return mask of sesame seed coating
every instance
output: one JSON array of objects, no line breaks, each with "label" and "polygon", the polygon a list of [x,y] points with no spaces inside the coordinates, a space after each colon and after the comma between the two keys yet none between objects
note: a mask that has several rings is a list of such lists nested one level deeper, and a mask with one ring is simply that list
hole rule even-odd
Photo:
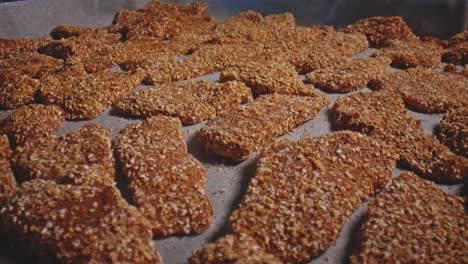
[{"label": "sesame seed coating", "polygon": [[401,68],[405,69],[419,66],[433,68],[439,65],[443,51],[443,47],[440,45],[431,41],[419,41],[409,42],[397,40],[392,40],[394,41],[389,41],[388,47],[383,48],[377,51],[376,56],[385,56],[390,57],[392,61],[391,65],[394,67]]},{"label": "sesame seed coating", "polygon": [[130,93],[133,88],[141,82],[142,74],[138,72],[117,72],[108,70],[97,72],[90,74],[85,73],[82,65],[78,64],[70,67],[65,67],[61,72],[56,75],[51,75],[42,79],[40,90],[41,101],[46,104],[52,104],[60,106],[64,112],[67,120],[74,120],[91,119],[100,115],[107,107],[116,102],[122,97]]},{"label": "sesame seed coating", "polygon": [[180,118],[183,125],[195,124],[207,119],[210,119],[231,109],[241,103],[245,103],[253,100],[250,89],[240,82],[215,83],[203,80],[200,81],[190,81],[182,83],[168,83],[155,86],[146,89],[133,92],[129,95],[118,102],[115,106],[118,111],[126,115],[146,118],[155,115],[166,115]]},{"label": "sesame seed coating", "polygon": [[52,105],[47,106],[43,105],[32,104],[18,109],[1,122],[2,127],[0,129],[0,133],[4,133],[10,136],[16,146],[33,145],[35,142],[40,141],[47,140],[52,137],[54,132],[63,124],[64,120],[63,112],[59,107]]},{"label": "sesame seed coating", "polygon": [[201,33],[211,31],[217,23],[216,19],[206,15],[207,4],[203,3],[179,4],[152,1],[143,8],[135,11],[129,10],[121,10],[115,15],[111,31],[121,32],[127,40],[134,40],[148,38],[170,39],[180,34],[188,32]]},{"label": "sesame seed coating", "polygon": [[0,108],[8,109],[12,109],[26,105],[34,102],[36,99],[37,92],[40,86],[40,81],[32,78],[26,75],[15,75],[7,78],[8,80],[0,84]]},{"label": "sesame seed coating", "polygon": [[152,84],[175,81],[184,80],[220,71],[227,67],[232,66],[247,60],[256,56],[263,50],[260,45],[250,45],[240,48],[238,44],[231,44],[221,45],[214,44],[210,45],[204,45],[183,60],[168,60],[158,61],[155,63],[143,64],[140,69],[146,74],[144,82],[148,84]]},{"label": "sesame seed coating", "polygon": [[121,37],[121,34],[108,32],[108,30],[104,28],[99,28],[84,33],[78,36],[67,38],[69,39],[63,39],[51,41],[51,42],[41,46],[37,50],[39,53],[51,56],[57,58],[65,60],[73,56],[81,56],[96,50],[105,45],[113,44],[119,41]]},{"label": "sesame seed coating", "polygon": [[0,205],[14,192],[17,186],[11,167],[10,160],[12,153],[8,139],[6,135],[0,135]]},{"label": "sesame seed coating", "polygon": [[37,48],[48,43],[52,41],[52,40],[45,38],[31,39],[0,39],[0,57],[7,55],[25,53],[31,53],[36,52]]},{"label": "sesame seed coating", "polygon": [[112,186],[107,186],[99,188],[92,186],[59,185],[50,181],[34,180],[22,184],[1,209],[0,216],[3,225],[13,239],[19,239],[36,255],[43,255],[62,263],[161,263],[160,257],[151,243],[152,238],[149,224],[138,211],[123,200],[118,190]]},{"label": "sesame seed coating", "polygon": [[107,69],[125,62],[137,54],[146,54],[155,50],[159,50],[162,44],[163,43],[159,41],[154,39],[141,39],[143,40],[131,41],[119,42],[115,44],[105,46],[95,51],[82,56],[80,58],[87,72],[92,72],[101,71]]},{"label": "sesame seed coating", "polygon": [[152,224],[153,233],[159,236],[166,236],[178,234],[199,234],[206,230],[211,224],[213,220],[213,209],[210,201],[205,192],[206,172],[200,163],[187,152],[187,147],[185,143],[181,124],[178,119],[164,116],[155,116],[138,123],[128,126],[120,132],[115,141],[114,146],[117,158],[123,173],[129,183],[129,188],[136,206]]},{"label": "sesame seed coating", "polygon": [[391,172],[395,164],[395,156],[382,144],[371,138],[355,132],[341,131],[314,138],[308,137],[296,142],[281,140],[267,147],[261,152],[257,167],[257,171],[238,210],[234,211],[230,218],[230,228],[233,234],[244,234],[253,238],[267,252],[274,255],[285,263],[297,263],[304,262],[320,254],[334,242],[347,219],[368,196],[373,194],[384,186],[391,177]]},{"label": "sesame seed coating", "polygon": [[443,118],[440,123],[440,128],[438,132],[438,138],[442,143],[450,148],[453,152],[466,158],[468,158],[468,107],[460,107],[460,108],[449,111]]},{"label": "sesame seed coating", "polygon": [[36,53],[20,53],[16,54],[10,54],[5,56],[1,58],[0,63],[1,70],[0,71],[0,80],[5,83],[10,77],[14,76],[23,75],[27,75],[33,78],[40,78],[55,72],[57,67],[62,65],[63,61],[58,59],[53,58],[48,56]]},{"label": "sesame seed coating", "polygon": [[58,25],[51,30],[50,35],[55,39],[66,39],[72,37],[76,37],[93,30],[87,27],[76,25]]},{"label": "sesame seed coating", "polygon": [[326,68],[318,69],[306,75],[306,79],[315,85],[331,91],[344,93],[356,90],[365,87],[370,80],[375,78],[384,74],[391,61],[389,58],[382,57],[376,59],[372,58],[350,59],[341,64]]},{"label": "sesame seed coating", "polygon": [[359,250],[355,255],[351,257],[352,263],[468,263],[468,218],[464,213],[463,201],[461,197],[452,197],[441,191],[434,183],[426,181],[409,172],[405,172],[393,180],[393,184],[369,202],[366,220],[361,229],[361,240]]},{"label": "sesame seed coating", "polygon": [[[350,58],[354,54],[364,51],[368,48],[368,43],[364,35],[359,33],[348,34],[334,31],[329,31],[323,36],[319,32],[319,37],[315,40],[309,42],[301,43],[294,48],[280,48],[282,55],[289,61],[295,65],[297,71],[301,74],[305,74],[314,70],[322,68],[331,67],[335,65],[340,64]],[[319,30],[321,33],[323,30]]]},{"label": "sesame seed coating", "polygon": [[382,76],[370,82],[370,88],[377,90],[389,90],[400,95],[403,99],[406,105],[411,108],[426,113],[440,113],[445,112],[450,109],[459,107],[467,104],[468,100],[468,79],[463,76],[449,73],[433,71],[433,70],[421,67],[417,67],[402,71],[392,72]]},{"label": "sesame seed coating", "polygon": [[208,244],[202,248],[195,251],[189,259],[189,263],[194,264],[232,264],[236,263],[263,264],[278,264],[282,262],[272,255],[265,252],[263,248],[258,245],[255,240],[245,235],[233,236],[235,235],[228,235],[223,237],[214,243]]},{"label": "sesame seed coating", "polygon": [[275,39],[274,32],[279,31],[284,32],[295,29],[295,17],[290,13],[263,16],[262,14],[252,11],[245,11],[226,19],[221,23],[216,26],[213,36],[213,41],[221,44],[236,43],[240,44],[257,43],[264,42],[268,40]]},{"label": "sesame seed coating", "polygon": [[341,31],[349,33],[358,32],[365,34],[369,42],[370,46],[376,48],[380,48],[388,45],[389,40],[400,40],[410,42],[418,40],[418,37],[414,34],[401,17],[393,16],[381,17],[383,16],[378,16],[360,20],[353,24],[345,27]]},{"label": "sesame seed coating", "polygon": [[412,118],[404,106],[403,100],[398,96],[390,92],[383,91],[381,92],[363,93],[355,94],[339,99],[335,104],[332,109],[335,124],[340,128],[354,130],[368,135],[391,146],[399,156],[399,160],[402,165],[422,176],[440,183],[452,183],[461,182],[466,175],[468,163],[466,159],[460,156],[455,155],[445,146],[439,143],[436,138],[430,135],[425,135],[420,122]]},{"label": "sesame seed coating", "polygon": [[58,138],[52,137],[47,140],[43,140],[37,143],[33,146],[25,146],[17,147],[12,161],[18,176],[22,180],[42,179],[55,181],[60,184],[86,185],[93,186],[114,185],[115,171],[111,148],[110,130],[105,128],[100,125],[92,123],[87,123],[80,129],[76,131],[62,136]]},{"label": "sesame seed coating", "polygon": [[271,56],[260,56],[233,67],[228,68],[223,71],[220,76],[220,82],[233,81],[239,81],[244,83],[253,90],[251,91],[258,95],[269,94],[273,93],[284,94],[308,96],[318,96],[318,93],[312,85],[304,85],[296,71],[293,65],[285,61],[275,59]]},{"label": "sesame seed coating", "polygon": [[468,30],[463,32],[455,35],[448,39],[445,43],[446,50],[442,56],[442,60],[449,63],[458,64],[465,65],[463,64],[468,64]]},{"label": "sesame seed coating", "polygon": [[261,96],[254,101],[245,105],[241,105],[234,109],[209,121],[206,126],[197,131],[197,137],[202,147],[208,152],[238,161],[245,160],[250,156],[252,152],[259,150],[277,137],[282,135],[289,131],[313,118],[319,111],[329,103],[329,99],[326,95],[322,94],[316,97],[306,97],[287,95],[272,94]]},{"label": "sesame seed coating", "polygon": [[63,64],[62,60],[57,59],[44,55],[39,54],[34,51],[30,51],[31,46],[35,47],[43,42],[37,39],[37,42],[30,43],[30,42],[23,43],[19,40],[16,47],[8,47],[9,52],[0,55],[0,107],[10,109],[26,105],[35,101],[36,99],[39,83],[38,79],[55,72],[57,68]]}]

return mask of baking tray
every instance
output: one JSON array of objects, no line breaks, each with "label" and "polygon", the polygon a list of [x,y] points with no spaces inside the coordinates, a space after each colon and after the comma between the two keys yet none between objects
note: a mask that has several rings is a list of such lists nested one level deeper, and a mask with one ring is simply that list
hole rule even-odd
[{"label": "baking tray", "polygon": [[[193,251],[210,242],[213,242],[227,233],[227,219],[232,211],[236,209],[244,194],[252,177],[254,177],[256,168],[256,156],[240,163],[227,162],[207,154],[202,151],[195,137],[195,132],[206,123],[183,127],[189,152],[203,164],[207,171],[207,182],[206,189],[214,208],[214,221],[210,228],[201,235],[185,236],[172,236],[168,238],[155,240],[154,242],[165,263],[185,264]],[[0,5],[0,38],[39,37],[47,36],[51,29],[58,24],[75,24],[92,27],[97,27],[110,24],[116,11],[123,8],[134,9],[144,6],[147,1],[139,0],[90,1],[86,0],[36,0],[4,3]],[[356,236],[367,208],[367,202],[364,202],[351,216],[341,231],[336,242],[321,255],[308,263],[347,263],[350,254],[357,244]],[[331,104],[325,108],[313,119],[282,137],[292,140],[298,140],[305,136],[319,136],[332,131],[329,112],[336,99],[350,94],[341,94],[327,93],[331,99]],[[128,124],[138,122],[138,119],[126,119],[112,114],[109,107],[101,116],[89,121],[67,121],[57,132],[57,136],[80,128],[87,122],[95,122],[111,129],[113,137]],[[425,132],[432,135],[443,115],[428,115],[410,111],[413,117],[421,121]],[[0,263],[15,263],[19,262],[17,258],[9,256],[10,246],[4,243],[3,247],[0,251]],[[463,186],[459,185],[438,185],[441,189],[450,194],[455,195],[460,193]],[[216,81],[220,78],[218,72],[198,78],[212,81]],[[209,12],[220,20],[226,17],[226,12],[219,12],[210,8]],[[370,55],[374,50],[370,49],[355,57],[365,57]],[[0,111],[0,118],[5,118],[12,111]],[[395,169],[393,175],[398,175],[401,170]],[[367,87],[360,91],[370,91]],[[125,190],[121,189],[125,197]]]}]

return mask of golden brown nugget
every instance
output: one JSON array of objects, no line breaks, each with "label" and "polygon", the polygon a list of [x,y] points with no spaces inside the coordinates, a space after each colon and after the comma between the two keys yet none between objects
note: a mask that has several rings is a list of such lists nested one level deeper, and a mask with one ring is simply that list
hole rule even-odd
[{"label": "golden brown nugget", "polygon": [[52,40],[45,38],[40,38],[36,39],[0,39],[0,57],[2,57],[13,54],[28,53],[34,53],[39,47],[48,43],[52,41]]},{"label": "golden brown nugget", "polygon": [[113,23],[112,30],[122,33],[127,40],[134,40],[151,37],[151,38],[170,39],[184,32],[192,32],[197,33],[208,32],[213,29],[217,22],[213,17],[206,15],[206,4],[202,3],[181,4],[165,3],[153,1],[145,7],[135,11],[129,10],[122,10],[118,12],[114,18]]},{"label": "golden brown nugget", "polygon": [[183,33],[166,42],[163,42],[159,48],[155,48],[144,53],[143,52],[126,56],[122,63],[119,63],[122,69],[129,71],[133,71],[139,68],[143,65],[157,65],[169,61],[174,65],[178,56],[191,54],[202,46],[207,44],[211,39],[210,34]]},{"label": "golden brown nugget", "polygon": [[58,138],[52,137],[46,140],[43,140],[31,146],[24,146],[17,147],[12,161],[16,172],[21,181],[36,179],[52,180],[60,184],[86,185],[93,186],[114,185],[115,170],[111,147],[110,130],[94,123],[87,123],[84,127],[74,132],[62,136]]},{"label": "golden brown nugget", "polygon": [[165,17],[143,16],[136,24],[131,26],[126,32],[125,37],[126,40],[136,40],[150,37],[164,39],[164,40],[171,39],[180,34],[189,32],[194,33],[199,33],[210,32],[215,26],[217,22],[215,18],[210,16],[180,17]]},{"label": "golden brown nugget", "polygon": [[146,84],[153,84],[183,80],[193,78],[212,73],[243,62],[260,54],[264,49],[259,45],[240,46],[237,44],[229,44],[223,45],[214,44],[210,45],[204,45],[194,52],[184,60],[177,60],[174,58],[166,59],[155,63],[151,62],[141,65],[140,69],[145,75],[143,82]]},{"label": "golden brown nugget", "polygon": [[443,61],[450,63],[459,64],[463,65],[468,63],[468,31],[463,32],[453,36],[445,42],[446,51],[444,53],[442,57]]},{"label": "golden brown nugget", "polygon": [[445,65],[443,69],[444,72],[452,73],[453,74],[458,74],[464,76],[464,77],[468,77],[468,66],[461,69],[459,69],[456,65],[452,64],[448,63],[450,64]]},{"label": "golden brown nugget", "polygon": [[450,148],[453,152],[466,158],[468,158],[468,106],[464,106],[457,109],[451,110],[445,115],[441,121],[440,126],[438,133],[438,138],[442,143]]},{"label": "golden brown nugget", "polygon": [[361,228],[361,238],[359,250],[351,258],[351,263],[463,263],[468,263],[468,258],[468,218],[464,213],[463,199],[459,197],[450,196],[441,191],[434,183],[423,180],[411,173],[405,172],[393,180],[393,184],[369,202],[366,221]]},{"label": "golden brown nugget", "polygon": [[368,40],[371,47],[376,48],[380,48],[388,45],[388,42],[392,40],[399,40],[408,42],[417,41],[418,37],[414,34],[401,17],[393,16],[389,16],[385,17],[381,16],[377,16],[360,20],[353,24],[347,26],[340,31],[348,33],[359,32],[365,34]]},{"label": "golden brown nugget", "polygon": [[20,75],[9,78],[7,82],[0,84],[0,108],[7,109],[12,109],[32,103],[37,100],[37,93],[40,86],[40,81],[32,78],[26,75]]},{"label": "golden brown nugget", "polygon": [[369,195],[372,195],[384,187],[390,178],[395,162],[395,157],[387,147],[375,140],[359,133],[348,131],[341,131],[314,138],[309,137],[294,142],[283,139],[269,146],[261,152],[257,166],[257,171],[238,210],[234,211],[229,220],[232,233],[238,235],[243,234],[254,238],[259,245],[285,263],[303,263],[319,255],[335,241],[342,227],[351,215]]},{"label": "golden brown nugget", "polygon": [[406,41],[394,40],[389,42],[389,46],[378,50],[374,56],[387,56],[392,59],[392,66],[394,67],[406,69],[407,68],[411,68],[419,66],[424,67],[433,68],[439,65],[441,58],[443,50],[442,46],[436,43],[429,41],[408,42]]},{"label": "golden brown nugget", "polygon": [[32,104],[21,108],[15,111],[0,123],[2,126],[0,129],[0,133],[4,133],[8,135],[13,139],[13,143],[17,146],[32,145],[39,141],[50,139],[55,131],[64,123],[65,119],[62,111],[59,107],[52,105],[47,106],[43,105]]},{"label": "golden brown nugget", "polygon": [[329,99],[326,95],[322,94],[316,97],[308,97],[274,94],[260,96],[252,102],[238,107],[209,121],[206,126],[197,131],[197,137],[202,147],[208,152],[238,161],[245,160],[254,152],[259,150],[277,137],[282,135],[290,131],[294,128],[310,120],[324,107],[330,103]]},{"label": "golden brown nugget", "polygon": [[403,101],[399,96],[389,92],[372,92],[355,94],[339,99],[332,108],[332,112],[334,116],[334,122],[339,128],[354,130],[368,135],[392,147],[399,156],[399,162],[405,167],[413,171],[422,176],[440,183],[454,183],[461,182],[468,172],[468,164],[467,159],[454,154],[445,146],[439,143],[436,138],[430,135],[425,135],[422,127],[419,121],[413,119],[405,108]]},{"label": "golden brown nugget", "polygon": [[15,190],[17,186],[16,181],[11,168],[10,160],[12,153],[10,146],[9,141],[6,135],[0,135],[0,204],[2,204]]},{"label": "golden brown nugget", "polygon": [[115,141],[114,146],[117,159],[124,175],[128,180],[129,188],[135,205],[151,223],[154,235],[162,236],[201,233],[209,227],[213,220],[213,209],[210,201],[205,192],[206,172],[202,165],[188,153],[184,138],[180,121],[174,118],[162,116],[155,116],[138,123],[128,126],[120,132]]},{"label": "golden brown nugget", "polygon": [[291,13],[287,13],[274,15],[264,16],[262,14],[252,11],[246,11],[226,19],[215,28],[213,38],[214,36],[213,42],[228,44],[229,43],[250,43],[254,42],[256,43],[263,42],[274,39],[275,31],[291,31],[295,30],[295,18]]},{"label": "golden brown nugget", "polygon": [[220,82],[233,81],[239,81],[244,83],[251,88],[253,93],[260,95],[273,93],[284,94],[308,96],[317,96],[317,92],[312,85],[306,85],[302,82],[293,65],[285,61],[275,59],[269,56],[264,57],[255,58],[239,65],[226,69],[220,74]]},{"label": "golden brown nugget", "polygon": [[3,57],[0,61],[0,82],[4,83],[9,81],[10,77],[22,75],[27,75],[33,78],[40,78],[55,72],[58,66],[62,66],[63,62],[64,61],[36,53],[22,53],[18,54],[13,54]]},{"label": "golden brown nugget", "polygon": [[468,101],[468,79],[460,75],[434,71],[426,68],[418,67],[403,71],[399,71],[390,73],[370,82],[370,88],[377,90],[389,90],[401,96],[408,107],[426,113],[440,113],[445,112],[450,109],[456,108],[465,105]]},{"label": "golden brown nugget", "polygon": [[267,264],[280,264],[282,262],[274,256],[264,251],[264,249],[259,246],[255,240],[245,235],[236,236],[232,235],[228,235],[221,238],[214,243],[207,244],[202,248],[195,251],[193,253],[189,260],[189,263],[194,264],[210,264],[225,263],[229,264],[234,263]]},{"label": "golden brown nugget", "polygon": [[442,60],[445,62],[464,65],[468,63],[468,41],[447,49],[442,56]]},{"label": "golden brown nugget", "polygon": [[144,118],[157,115],[166,115],[180,118],[183,125],[195,124],[211,118],[230,110],[240,104],[252,101],[252,95],[250,89],[240,82],[215,83],[203,80],[198,81],[190,81],[183,83],[169,83],[152,87],[134,92],[119,101],[115,106],[118,112],[131,116]]},{"label": "golden brown nugget", "polygon": [[152,245],[152,236],[150,230],[150,226],[137,209],[127,204],[115,187],[111,186],[106,186],[99,188],[92,186],[59,185],[51,181],[35,180],[22,184],[2,208],[0,215],[2,226],[8,233],[11,238],[22,242],[31,253],[54,262],[71,263],[162,263],[159,255]]},{"label": "golden brown nugget", "polygon": [[[58,105],[64,112],[67,120],[74,120],[91,119],[98,116],[109,106],[116,102],[124,96],[130,93],[135,86],[141,83],[143,75],[137,72],[118,72],[107,70],[89,74],[84,73],[82,65],[78,65],[70,67],[65,67],[63,71],[56,75],[48,76],[42,80],[40,90],[41,101],[46,104],[51,104]],[[73,74],[66,73],[70,70]]]},{"label": "golden brown nugget", "polygon": [[322,26],[302,27],[298,26],[293,28],[287,27],[276,29],[272,32],[271,37],[267,38],[265,42],[265,48],[270,49],[279,49],[284,51],[296,49],[306,46],[310,47],[311,42],[316,42],[330,36],[330,34],[334,34],[337,32],[330,26]]},{"label": "golden brown nugget", "polygon": [[391,62],[390,58],[384,57],[372,58],[350,59],[343,63],[343,64],[316,70],[307,74],[306,79],[313,84],[322,88],[324,88],[330,91],[344,93],[349,92],[366,87],[369,81],[384,74]]},{"label": "golden brown nugget", "polygon": [[65,60],[70,57],[75,56],[82,56],[98,49],[105,45],[115,44],[121,39],[121,35],[118,33],[114,33],[110,32],[106,29],[95,29],[75,37],[71,37],[66,39],[55,40],[51,42],[41,46],[37,50],[38,52],[56,58]]},{"label": "golden brown nugget", "polygon": [[136,41],[127,41],[105,46],[100,49],[80,57],[86,71],[90,73],[105,70],[128,61],[136,56],[148,56],[148,53],[161,50],[162,42],[154,39],[144,39]]},{"label": "golden brown nugget", "polygon": [[[331,31],[323,37],[305,44],[306,45],[300,45],[295,48],[281,48],[279,54],[276,56],[285,56],[285,59],[295,65],[296,69],[301,75],[321,68],[331,67],[342,63],[348,59],[354,54],[364,51],[368,48],[368,43],[365,36],[359,33],[353,34],[349,34]],[[274,48],[273,50],[273,55],[277,54]]]},{"label": "golden brown nugget", "polygon": [[55,39],[66,39],[72,37],[76,37],[88,32],[92,30],[92,29],[87,27],[76,25],[59,25],[55,27],[54,27],[50,33],[51,37]]}]

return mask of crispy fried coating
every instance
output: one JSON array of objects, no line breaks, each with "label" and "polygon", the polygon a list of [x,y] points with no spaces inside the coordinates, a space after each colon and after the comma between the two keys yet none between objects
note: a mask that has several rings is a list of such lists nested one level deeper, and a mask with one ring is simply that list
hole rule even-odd
[{"label": "crispy fried coating", "polygon": [[431,41],[418,41],[410,42],[398,40],[389,41],[388,47],[383,48],[377,51],[374,56],[386,56],[392,59],[391,65],[394,67],[406,69],[420,66],[423,67],[433,68],[439,65],[443,51],[443,47],[441,45]]},{"label": "crispy fried coating", "polygon": [[453,36],[449,39],[445,41],[446,50],[442,56],[442,60],[449,63],[458,64],[465,65],[463,64],[468,64],[468,31],[464,31],[464,32],[457,34]]},{"label": "crispy fried coating", "polygon": [[371,47],[376,48],[380,48],[388,45],[390,40],[399,40],[409,42],[417,41],[418,38],[411,30],[401,17],[393,16],[378,16],[360,20],[353,24],[345,27],[340,31],[349,33],[358,32],[365,34],[368,40]]},{"label": "crispy fried coating", "polygon": [[0,107],[8,109],[11,109],[29,104],[35,102],[39,86],[39,81],[35,79],[38,79],[53,73],[63,64],[62,60],[57,59],[44,55],[33,52],[28,52],[24,52],[7,54],[0,59]]},{"label": "crispy fried coating", "polygon": [[207,119],[210,119],[235,107],[239,104],[253,101],[250,89],[240,82],[215,83],[203,80],[199,81],[190,81],[183,83],[169,83],[156,86],[147,89],[136,91],[119,101],[115,106],[118,112],[132,116],[145,118],[156,115],[166,115],[180,118],[183,125],[195,124]]},{"label": "crispy fried coating", "polygon": [[55,39],[66,39],[72,37],[77,37],[83,34],[91,31],[92,29],[87,27],[76,25],[59,25],[55,27],[54,27],[50,33],[51,37]]},{"label": "crispy fried coating", "polygon": [[426,181],[409,172],[404,172],[394,180],[392,185],[369,202],[366,221],[361,228],[361,239],[359,251],[351,257],[351,263],[458,263],[466,263],[468,259],[468,218],[464,213],[463,200],[459,197],[450,196],[441,191],[434,183]]},{"label": "crispy fried coating", "polygon": [[82,56],[93,52],[99,49],[104,45],[108,45],[117,43],[121,39],[121,35],[118,33],[113,33],[104,28],[100,28],[102,29],[97,29],[86,32],[78,36],[65,39],[55,40],[39,47],[37,50],[39,53],[65,60],[73,56]]},{"label": "crispy fried coating", "polygon": [[113,22],[112,30],[123,34],[127,40],[134,40],[148,38],[171,39],[180,34],[189,32],[196,33],[210,32],[218,22],[212,17],[206,15],[207,4],[202,3],[178,4],[174,3],[165,3],[157,1],[152,1],[146,6],[136,11],[128,10],[121,10],[115,16]]},{"label": "crispy fried coating", "polygon": [[445,62],[464,65],[468,63],[468,41],[447,49],[442,56],[442,60]]},{"label": "crispy fried coating", "polygon": [[250,45],[241,47],[237,44],[232,44],[220,45],[214,44],[212,45],[204,45],[190,55],[185,60],[168,59],[141,65],[140,70],[145,73],[144,83],[149,84],[153,84],[184,80],[212,73],[240,63],[256,56],[262,52],[262,47],[258,45]]},{"label": "crispy fried coating", "polygon": [[52,40],[45,38],[40,38],[36,39],[0,39],[0,57],[2,57],[14,54],[27,53],[34,53],[39,47],[48,43],[52,41]]},{"label": "crispy fried coating", "polygon": [[184,138],[180,121],[174,118],[162,116],[155,116],[136,124],[130,125],[120,132],[115,141],[114,147],[118,161],[125,177],[128,179],[129,187],[135,205],[152,224],[153,233],[159,236],[166,236],[178,234],[196,234],[201,233],[209,227],[213,220],[213,210],[209,197],[205,194],[206,172],[199,162],[188,153]]},{"label": "crispy fried coating", "polygon": [[8,109],[12,109],[32,103],[36,101],[37,93],[40,86],[40,81],[32,78],[26,75],[21,75],[17,76],[9,77],[8,81],[0,84],[0,108]]},{"label": "crispy fried coating", "polygon": [[460,69],[456,66],[458,65],[450,64],[451,63],[444,65],[443,71],[446,72],[453,74],[457,74],[461,75],[465,77],[468,77],[468,67],[464,67]]},{"label": "crispy fried coating", "polygon": [[282,262],[272,255],[264,251],[264,249],[259,246],[255,240],[245,235],[236,236],[232,235],[228,235],[218,240],[217,242],[205,245],[204,247],[195,251],[189,259],[189,263],[194,264],[214,264],[223,263],[230,264],[239,263],[262,264],[280,264]]},{"label": "crispy fried coating", "polygon": [[110,130],[94,123],[87,123],[81,129],[62,136],[58,138],[52,137],[46,140],[41,141],[32,146],[17,147],[12,161],[16,172],[21,181],[36,179],[52,180],[60,184],[84,185],[95,186],[114,185],[115,170],[111,147]]},{"label": "crispy fried coating", "polygon": [[373,79],[385,74],[387,68],[391,62],[390,58],[384,57],[372,58],[350,59],[340,65],[333,66],[328,68],[318,69],[306,75],[306,79],[313,84],[331,91],[344,93],[356,90],[367,86],[368,82]]},{"label": "crispy fried coating", "polygon": [[352,55],[363,51],[368,48],[368,43],[365,36],[359,33],[351,34],[347,34],[333,31],[329,31],[325,36],[321,37],[314,41],[299,45],[294,48],[284,46],[287,48],[280,48],[279,52],[276,52],[273,48],[273,55],[283,56],[295,66],[297,71],[301,74],[305,74],[314,70],[322,68],[331,67],[335,65],[340,64],[349,59]]},{"label": "crispy fried coating", "polygon": [[8,137],[0,134],[0,205],[14,192],[17,186],[16,181],[11,168],[10,160],[12,153],[9,142]]},{"label": "crispy fried coating", "polygon": [[39,180],[34,180],[21,185],[9,199],[0,212],[2,226],[12,238],[22,241],[32,253],[62,263],[161,263],[161,259],[151,243],[152,238],[149,224],[135,208],[127,204],[115,187],[111,186],[100,187],[88,186],[59,185],[51,181]]},{"label": "crispy fried coating", "polygon": [[8,81],[13,76],[27,75],[33,78],[40,78],[55,72],[57,68],[63,64],[63,61],[58,59],[36,53],[20,53],[18,54],[14,54],[3,57],[0,61],[0,81],[2,84]]},{"label": "crispy fried coating", "polygon": [[162,42],[155,39],[142,39],[142,40],[119,42],[115,44],[105,46],[100,49],[80,57],[86,71],[91,73],[93,72],[100,71],[111,68],[116,65],[118,65],[128,61],[136,56],[148,56],[148,53],[161,50]]},{"label": "crispy fried coating", "polygon": [[269,146],[261,152],[257,166],[257,171],[238,210],[234,211],[230,218],[230,226],[233,234],[243,234],[254,238],[259,245],[285,263],[303,263],[320,254],[334,242],[348,218],[368,196],[373,194],[383,187],[390,178],[395,162],[395,156],[386,146],[371,138],[355,132],[341,131],[314,138],[308,137],[298,141],[281,140]]},{"label": "crispy fried coating", "polygon": [[438,133],[438,138],[442,143],[450,148],[453,152],[466,158],[468,158],[468,106],[464,106],[457,109],[451,110],[445,115],[441,121],[440,126]]},{"label": "crispy fried coating", "polygon": [[332,112],[335,124],[342,129],[348,129],[358,131],[366,134],[391,146],[399,156],[399,162],[405,167],[428,179],[441,183],[452,183],[461,182],[468,172],[468,163],[466,159],[460,156],[455,155],[445,146],[439,143],[436,138],[430,135],[425,135],[420,122],[412,118],[405,108],[403,101],[399,96],[393,93],[383,91],[381,92],[363,93],[355,94],[339,99],[332,108]]},{"label": "crispy fried coating", "polygon": [[247,12],[242,12],[225,20],[216,26],[213,35],[213,42],[221,44],[246,43],[257,43],[271,41],[280,38],[275,35],[279,32],[295,31],[295,17],[290,13],[263,16],[262,14],[252,11],[245,11]]},{"label": "crispy fried coating", "polygon": [[64,112],[67,120],[74,120],[91,119],[100,115],[107,107],[116,102],[122,97],[130,93],[134,87],[141,82],[143,75],[138,72],[119,72],[107,70],[89,74],[84,73],[83,65],[79,64],[68,67],[66,66],[63,71],[55,75],[48,76],[42,80],[40,88],[41,101],[46,104],[54,104],[59,106]]},{"label": "crispy fried coating", "polygon": [[239,81],[244,83],[251,88],[253,93],[260,95],[273,93],[294,95],[311,96],[317,96],[317,92],[312,85],[306,85],[302,82],[293,65],[285,61],[275,59],[270,56],[261,56],[232,67],[228,68],[221,72],[220,81],[224,82],[229,81]]},{"label": "crispy fried coating", "polygon": [[38,142],[45,140],[48,140],[53,137],[53,133],[62,125],[65,120],[62,110],[58,107],[53,105],[41,105],[33,104],[18,109],[1,122],[2,127],[0,129],[0,133],[4,133],[8,135],[13,139],[13,143],[17,146],[33,145]]},{"label": "crispy fried coating", "polygon": [[260,96],[254,101],[245,105],[241,105],[234,109],[209,121],[205,127],[197,131],[197,137],[202,147],[208,152],[238,161],[245,160],[254,152],[259,150],[277,137],[282,135],[313,118],[322,108],[329,104],[329,99],[326,95],[320,94],[316,97],[306,97],[287,95],[272,94]]},{"label": "crispy fried coating", "polygon": [[389,90],[401,96],[408,107],[426,113],[440,113],[445,112],[450,109],[456,108],[467,104],[468,100],[468,79],[461,75],[452,74],[434,71],[426,68],[418,67],[403,71],[399,71],[390,73],[370,82],[370,88],[377,90]]}]

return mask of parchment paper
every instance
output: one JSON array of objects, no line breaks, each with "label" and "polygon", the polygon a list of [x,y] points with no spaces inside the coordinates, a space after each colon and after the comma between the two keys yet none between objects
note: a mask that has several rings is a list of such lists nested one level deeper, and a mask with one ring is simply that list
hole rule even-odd
[{"label": "parchment paper", "polygon": [[[207,171],[208,182],[206,187],[215,211],[215,220],[211,227],[201,235],[193,236],[175,236],[164,239],[159,239],[154,242],[165,263],[186,263],[193,250],[197,249],[209,242],[213,242],[226,233],[226,219],[237,206],[245,193],[251,178],[255,176],[256,162],[255,157],[238,164],[223,162],[212,156],[207,156],[200,148],[195,138],[195,131],[205,124],[201,123],[196,125],[184,127],[189,152],[202,162]],[[0,38],[39,37],[47,36],[51,29],[58,24],[75,24],[93,27],[103,26],[111,23],[113,16],[118,9],[134,9],[145,5],[147,1],[143,0],[111,0],[107,1],[91,0],[37,0],[0,3]],[[343,228],[339,237],[333,245],[320,256],[309,263],[346,263],[352,250],[356,245],[356,235],[358,231],[367,207],[367,203],[363,203],[349,219],[348,223]],[[329,110],[336,99],[347,95],[328,93],[333,102],[318,114],[314,119],[295,129],[292,133],[288,133],[284,137],[293,140],[297,140],[307,135],[316,136],[331,132],[331,124],[329,118]],[[103,125],[111,129],[114,136],[129,123],[137,122],[139,120],[131,120],[112,115],[109,108],[106,112],[92,121]],[[415,118],[421,120],[426,133],[431,134],[439,123],[442,115],[429,115],[411,112]],[[86,121],[72,122],[67,121],[63,127],[58,130],[58,135],[75,130],[84,125]],[[439,185],[443,190],[452,194],[458,193],[462,187],[461,185],[445,186]],[[14,258],[0,256],[0,263],[14,263],[19,262]],[[198,78],[216,81],[219,77],[219,72]],[[210,13],[219,19],[225,18],[225,13],[214,13]],[[12,111],[0,111],[0,118],[7,116]],[[369,50],[356,57],[368,56],[373,50]],[[398,175],[400,170],[394,169],[394,175]],[[366,87],[361,91],[369,91]]]}]

